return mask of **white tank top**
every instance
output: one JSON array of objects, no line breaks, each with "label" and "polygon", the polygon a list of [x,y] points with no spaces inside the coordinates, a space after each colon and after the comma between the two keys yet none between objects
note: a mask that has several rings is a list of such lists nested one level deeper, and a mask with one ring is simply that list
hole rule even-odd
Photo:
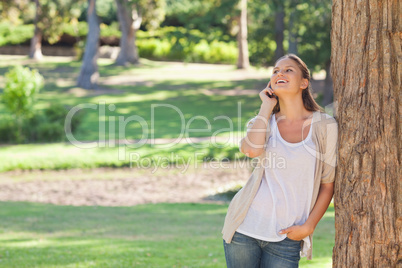
[{"label": "white tank top", "polygon": [[[267,143],[264,164],[265,168],[263,177],[258,191],[253,201],[243,222],[236,231],[238,232],[260,240],[273,242],[285,239],[286,235],[277,233],[281,230],[294,225],[301,225],[308,219],[313,191],[313,187],[316,157],[311,153],[315,146],[311,139],[312,131],[311,123],[308,135],[304,140],[298,143],[290,143],[285,141],[280,135],[274,115],[270,117],[271,130],[271,134]],[[310,242],[306,236],[304,248],[310,248]]]}]

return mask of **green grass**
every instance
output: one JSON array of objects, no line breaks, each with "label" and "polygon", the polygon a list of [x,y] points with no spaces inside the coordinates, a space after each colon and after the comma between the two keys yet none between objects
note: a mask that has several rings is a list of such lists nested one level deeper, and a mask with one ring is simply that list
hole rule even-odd
[{"label": "green grass", "polygon": [[[225,262],[220,232],[227,209],[227,205],[203,204],[151,204],[132,207],[79,207],[19,202],[0,202],[0,267],[115,267],[225,267]],[[301,267],[330,267],[334,235],[334,210],[331,206],[317,227],[314,238],[314,261],[301,260]]]},{"label": "green grass", "polygon": [[[243,161],[244,155],[240,153],[237,146],[220,144],[224,148],[217,148],[210,146],[210,142],[202,142],[194,145],[188,144],[178,144],[171,148],[159,148],[158,145],[143,145],[138,148],[121,147],[87,148],[79,148],[67,143],[38,144],[13,145],[0,147],[0,172],[16,170],[55,170],[79,168],[87,168],[110,167],[114,168],[123,167],[134,167],[145,168],[162,167],[168,165],[181,166],[185,164],[212,160],[212,158],[219,160],[226,159]],[[201,146],[204,148],[198,148],[194,146]]]},{"label": "green grass", "polygon": [[[225,263],[220,232],[228,205],[196,204],[153,204],[130,207],[79,207],[19,202],[0,202],[0,267],[180,267],[224,267]],[[228,137],[231,133],[240,138],[245,123],[253,116],[260,104],[258,96],[254,95],[231,96],[214,94],[206,95],[203,90],[259,89],[265,86],[267,79],[253,79],[237,81],[223,78],[235,67],[219,65],[194,70],[191,64],[177,72],[170,63],[156,62],[143,60],[141,66],[122,67],[113,65],[110,60],[99,60],[102,95],[92,91],[83,91],[74,85],[82,63],[63,58],[47,57],[40,63],[17,56],[2,56],[0,63],[0,93],[4,83],[4,75],[12,64],[22,64],[39,70],[46,80],[45,86],[39,95],[35,108],[44,110],[52,101],[71,106],[82,104],[97,104],[96,109],[85,109],[82,125],[75,137],[81,141],[95,141],[99,139],[119,139],[119,130],[126,139],[141,139],[143,132],[138,123],[132,121],[124,129],[117,124],[120,115],[126,118],[132,115],[141,116],[148,125],[148,138],[178,138],[181,127],[207,129],[205,119],[211,123],[211,129],[205,132],[197,131],[190,133],[190,137],[217,136]],[[0,146],[0,171],[41,169],[48,170],[106,167],[125,167],[145,159],[161,159],[165,161],[202,161],[204,157],[227,158],[234,159],[240,156],[236,145],[228,144],[222,148],[213,147],[209,142],[204,142],[201,149],[187,144],[177,144],[172,148],[164,149],[159,146],[144,145],[139,148],[125,148],[119,153],[119,146],[111,146],[82,149],[67,143],[8,145]],[[301,260],[301,267],[330,267],[334,235],[334,211],[332,206],[317,227],[314,239],[314,261]],[[178,108],[181,112],[185,121],[184,127],[176,110],[166,108],[156,108],[154,116],[154,129],[151,128],[151,104],[168,104]],[[125,77],[143,77],[140,82],[128,85],[123,82]],[[202,75],[221,74],[223,79],[205,79]],[[218,116],[226,116],[234,125],[232,127],[227,120],[213,120]],[[99,135],[99,124],[105,124],[106,133]],[[129,157],[130,152],[142,157],[137,162]],[[205,120],[197,119],[190,124],[190,118],[201,115]],[[105,114],[101,114],[100,103],[105,103]],[[6,113],[4,106],[0,102],[0,115]],[[254,70],[265,75],[266,70]],[[224,129],[219,135],[213,132]],[[201,153],[195,160],[194,153]],[[242,110],[237,111],[239,102]],[[109,109],[111,103],[116,109]]]},{"label": "green grass", "polygon": [[[113,65],[111,60],[99,59],[99,69],[101,76],[100,86],[104,93],[98,94],[94,91],[85,91],[75,87],[76,80],[81,63],[67,58],[45,57],[43,61],[36,62],[20,56],[4,56],[4,61],[0,61],[0,89],[5,82],[2,77],[13,64],[19,64],[38,69],[45,78],[45,86],[39,95],[35,105],[36,109],[44,109],[51,103],[56,102],[72,107],[77,105],[96,104],[95,109],[83,108],[83,121],[78,131],[74,136],[78,141],[97,141],[101,139],[109,140],[166,138],[193,137],[207,137],[212,136],[225,137],[234,136],[240,139],[245,124],[254,114],[259,105],[258,97],[251,95],[230,96],[222,95],[206,95],[201,91],[210,89],[224,91],[236,88],[242,90],[261,88],[266,81],[259,79],[246,79],[239,81],[221,78],[207,80],[202,75],[218,74],[224,76],[234,71],[234,66],[218,65],[178,67],[171,63],[142,60],[141,66],[122,67]],[[80,149],[67,143],[49,144],[9,145],[0,147],[0,172],[14,170],[85,168],[130,166],[128,155],[124,160],[119,160],[117,144],[104,148]],[[165,157],[170,151],[184,159],[188,159],[198,150],[193,146],[179,144],[168,150],[163,150],[146,145],[136,149],[127,149],[125,153],[133,152],[141,154],[141,157]],[[228,156],[233,159],[236,145],[229,144],[223,148],[201,149],[207,156],[223,157]],[[127,77],[141,77],[140,83],[127,85],[123,81]],[[0,101],[0,115],[8,112]],[[135,120],[124,122],[131,116],[138,116]],[[143,119],[144,128],[136,119]],[[254,72],[265,74],[263,69]],[[106,131],[98,131],[103,126]],[[76,94],[77,90],[84,95]]]},{"label": "green grass", "polygon": [[[11,64],[23,64],[29,67],[38,69],[45,79],[45,85],[38,97],[36,105],[37,110],[45,108],[52,102],[57,102],[71,107],[81,104],[96,104],[96,109],[84,108],[83,122],[76,137],[83,141],[99,140],[99,124],[105,123],[106,129],[105,137],[108,138],[111,126],[114,125],[114,138],[118,138],[120,133],[129,139],[140,139],[145,131],[138,122],[132,121],[124,127],[118,124],[120,115],[126,119],[130,116],[135,115],[143,119],[147,124],[148,133],[156,138],[175,138],[181,133],[181,129],[208,129],[206,121],[198,118],[189,124],[190,117],[203,116],[210,124],[212,128],[208,131],[197,131],[190,134],[195,137],[212,136],[215,131],[222,129],[227,129],[222,133],[227,135],[238,127],[242,127],[260,105],[258,96],[254,95],[231,96],[213,95],[206,96],[201,91],[211,89],[226,90],[235,88],[243,90],[261,88],[266,84],[266,79],[246,79],[242,81],[233,81],[225,79],[219,80],[194,79],[194,69],[179,67],[178,71],[168,63],[158,63],[144,60],[141,66],[122,67],[113,65],[112,61],[103,59],[99,60],[100,86],[105,92],[100,95],[91,94],[82,96],[75,95],[74,90],[80,90],[75,86],[81,63],[77,61],[69,61],[56,58],[46,58],[41,62],[30,61],[22,57],[11,57],[8,61],[5,55],[5,60],[0,63],[0,77],[4,76]],[[231,66],[218,66],[195,71],[196,75],[220,73],[224,76],[235,69]],[[142,77],[147,81],[128,85],[118,82],[111,85],[107,85],[111,78],[119,81],[116,76]],[[152,105],[161,105],[167,104],[178,108],[179,112],[170,107],[156,107],[152,111]],[[214,118],[218,116],[226,116],[233,124],[235,129],[228,129],[231,127],[227,120]],[[6,112],[4,107],[0,102],[0,114]],[[241,107],[241,115],[238,119],[238,102]],[[0,89],[5,81],[0,78]],[[151,128],[152,117],[154,121],[154,129]],[[104,108],[105,113],[102,112],[103,102],[106,106]],[[111,103],[115,109],[109,109]]]}]

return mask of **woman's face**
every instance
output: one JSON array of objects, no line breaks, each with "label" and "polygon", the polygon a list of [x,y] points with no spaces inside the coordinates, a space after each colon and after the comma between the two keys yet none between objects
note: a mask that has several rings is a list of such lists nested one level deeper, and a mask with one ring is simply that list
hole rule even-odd
[{"label": "woman's face", "polygon": [[289,58],[285,58],[277,62],[274,68],[273,73],[271,76],[271,86],[275,94],[280,97],[281,95],[289,93],[290,94],[300,93],[303,89],[307,88],[308,84],[308,80],[302,77],[302,73],[300,69],[297,65],[293,60]]}]

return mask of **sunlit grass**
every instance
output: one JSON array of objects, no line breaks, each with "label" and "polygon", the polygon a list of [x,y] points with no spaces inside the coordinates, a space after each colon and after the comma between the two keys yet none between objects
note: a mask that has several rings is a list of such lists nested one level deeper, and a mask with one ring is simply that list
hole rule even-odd
[{"label": "sunlit grass", "polygon": [[[221,230],[227,207],[226,205],[199,204],[169,204],[141,205],[133,207],[84,207],[62,206],[21,202],[0,202],[0,267],[141,267],[225,267],[225,262],[221,236]],[[334,221],[333,215],[324,218],[316,228],[314,240],[314,261],[301,260],[301,267],[330,267],[334,235],[333,229]],[[333,213],[333,206],[328,210]]]},{"label": "sunlit grass", "polygon": [[170,148],[162,148],[161,145],[153,145],[147,144],[143,145],[138,148],[133,148],[133,145],[127,146],[119,146],[109,147],[108,140],[104,147],[100,147],[99,144],[93,143],[82,144],[80,147],[65,143],[16,145],[4,146],[0,147],[0,172],[15,170],[55,170],[81,168],[115,167],[149,167],[160,166],[169,163],[174,163],[178,164],[199,162],[213,160],[210,158],[232,160],[239,159],[243,159],[244,155],[239,152],[237,145],[229,143],[218,143],[222,148],[217,148],[207,141],[195,144],[177,144]]},{"label": "sunlit grass", "polygon": [[[232,131],[238,131],[238,126],[243,129],[247,121],[254,115],[260,105],[258,96],[255,92],[251,95],[233,95],[205,94],[204,90],[219,90],[223,91],[233,89],[242,90],[262,88],[266,83],[266,79],[254,79],[230,80],[224,76],[234,72],[234,67],[229,65],[186,65],[142,60],[141,65],[125,67],[113,65],[111,60],[99,59],[99,69],[101,76],[99,93],[95,90],[86,91],[75,87],[76,80],[79,72],[80,62],[69,59],[46,57],[40,62],[36,62],[23,57],[10,57],[11,61],[4,60],[0,65],[0,77],[14,64],[22,64],[37,69],[45,78],[45,86],[38,96],[35,105],[36,109],[43,109],[55,102],[71,107],[80,105],[83,116],[82,123],[78,130],[77,139],[84,141],[92,141],[99,140],[99,123],[106,123],[106,133],[101,133],[108,137],[111,132],[117,140],[122,131],[125,138],[130,139],[141,139],[145,131],[138,120],[146,123],[149,133],[153,134],[155,138],[174,138],[187,129],[202,129],[198,131],[192,131],[190,135],[194,137],[201,137],[212,136],[218,130],[228,134]],[[127,76],[131,78],[140,77],[139,83],[132,81],[127,84],[123,78]],[[203,74],[223,74],[213,79],[204,78]],[[134,116],[138,119],[119,124],[120,120],[128,120],[129,116]],[[257,74],[264,77],[264,70],[253,70]],[[6,113],[4,106],[0,101],[0,113]],[[0,78],[0,88],[3,82]],[[89,104],[96,105],[89,108]],[[194,121],[190,122],[193,117]]]}]

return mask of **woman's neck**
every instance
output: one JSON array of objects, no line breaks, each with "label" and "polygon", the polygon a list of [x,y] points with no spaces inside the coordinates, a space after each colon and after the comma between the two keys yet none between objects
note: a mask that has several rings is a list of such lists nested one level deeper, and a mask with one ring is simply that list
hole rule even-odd
[{"label": "woman's neck", "polygon": [[280,99],[279,98],[280,110],[277,115],[277,120],[280,116],[282,118],[280,119],[284,119],[287,121],[295,121],[304,120],[311,116],[312,112],[307,110],[304,106],[302,101],[300,97],[296,100],[292,100],[294,101],[287,99],[284,100]]}]

